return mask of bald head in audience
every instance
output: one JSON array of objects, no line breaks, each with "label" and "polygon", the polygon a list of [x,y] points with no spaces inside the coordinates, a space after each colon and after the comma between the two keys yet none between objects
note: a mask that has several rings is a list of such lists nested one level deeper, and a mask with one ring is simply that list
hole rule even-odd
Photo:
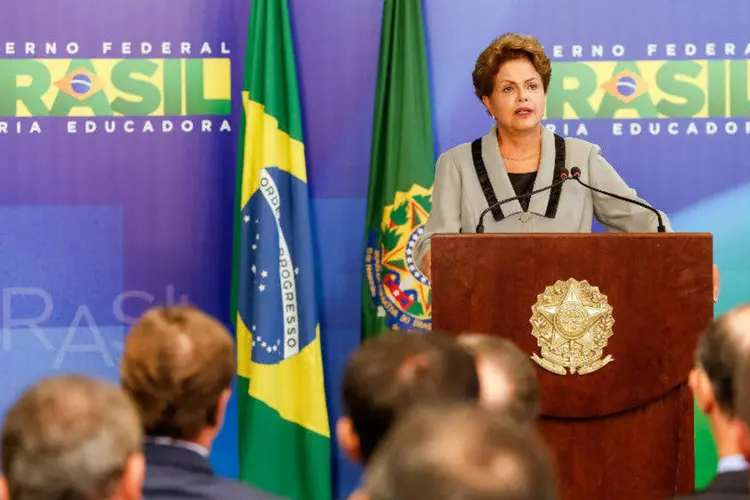
[{"label": "bald head in audience", "polygon": [[8,412],[2,429],[2,469],[5,476],[0,479],[0,498],[11,500],[140,500],[146,462],[141,452],[143,436],[137,410],[125,394],[117,387],[102,381],[80,376],[62,376],[43,380],[23,393]]},{"label": "bald head in audience", "polygon": [[483,407],[462,405],[455,407],[423,407],[411,412],[396,425],[392,432],[376,452],[366,470],[365,493],[370,500],[552,500],[556,498],[556,482],[550,456],[544,444],[533,428],[499,416],[495,411]]},{"label": "bald head in audience", "polygon": [[467,350],[460,346],[452,339],[438,332],[389,332],[366,342],[350,357],[345,371],[342,390],[345,415],[337,423],[337,437],[341,446],[353,460],[366,463],[376,447],[399,417],[416,405],[428,403],[439,403],[478,402],[479,384],[473,358]]},{"label": "bald head in audience", "polygon": [[540,389],[535,369],[528,355],[509,340],[487,335],[467,333],[460,336],[458,341],[472,353],[475,358],[480,384],[480,400],[483,405],[504,413],[520,422],[532,423],[537,420],[540,410]]}]

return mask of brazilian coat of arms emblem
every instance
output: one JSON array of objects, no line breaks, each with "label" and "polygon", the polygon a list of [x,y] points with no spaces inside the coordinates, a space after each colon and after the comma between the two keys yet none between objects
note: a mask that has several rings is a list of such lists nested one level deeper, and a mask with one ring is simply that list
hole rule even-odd
[{"label": "brazilian coat of arms emblem", "polygon": [[420,272],[414,261],[414,248],[423,231],[430,211],[432,190],[414,184],[408,192],[397,192],[393,204],[384,208],[380,231],[381,237],[379,246],[377,234],[370,234],[366,256],[366,265],[368,285],[378,316],[384,317],[387,327],[393,329],[431,329],[431,290],[428,278]]},{"label": "brazilian coat of arms emblem", "polygon": [[562,375],[577,373],[583,375],[600,369],[614,360],[610,354],[602,358],[604,349],[613,333],[614,318],[612,314],[613,308],[608,304],[607,297],[601,293],[598,287],[589,285],[588,281],[578,281],[572,278],[565,281],[557,281],[554,285],[546,287],[544,293],[538,295],[536,304],[532,306],[532,334],[541,350],[541,357],[535,353],[530,356],[537,364],[551,372]]}]

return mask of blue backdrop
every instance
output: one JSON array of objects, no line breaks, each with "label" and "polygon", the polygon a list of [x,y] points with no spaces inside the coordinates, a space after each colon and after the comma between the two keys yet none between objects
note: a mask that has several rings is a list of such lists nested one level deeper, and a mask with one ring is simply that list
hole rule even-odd
[{"label": "blue backdrop", "polygon": [[[249,0],[129,0],[54,2],[43,0],[5,0],[0,18],[0,408],[2,414],[23,387],[42,376],[65,371],[81,371],[115,379],[127,325],[150,305],[189,301],[228,322],[233,196],[241,80]],[[749,132],[747,23],[750,19],[750,5],[730,0],[705,0],[679,4],[666,0],[632,0],[627,4],[578,0],[560,3],[538,0],[432,0],[424,3],[437,153],[486,133],[491,123],[473,93],[470,75],[477,55],[494,37],[509,30],[537,35],[553,59],[553,83],[548,105],[549,123],[564,133],[601,144],[604,154],[639,193],[669,214],[677,231],[712,231],[724,283],[718,313],[748,298],[750,227],[750,170],[745,152]],[[344,359],[358,345],[364,221],[382,0],[330,1],[289,0],[298,63],[318,265],[323,349],[331,420],[340,415],[339,386]],[[236,476],[236,419],[232,411],[212,456],[220,474]],[[333,444],[335,492],[344,496],[358,480],[358,470],[337,453]],[[93,107],[80,107],[80,99],[100,90]]]}]

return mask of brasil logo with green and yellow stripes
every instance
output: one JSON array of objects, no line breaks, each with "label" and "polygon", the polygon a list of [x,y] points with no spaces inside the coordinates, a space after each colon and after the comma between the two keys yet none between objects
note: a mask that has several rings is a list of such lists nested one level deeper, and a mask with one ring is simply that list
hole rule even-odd
[{"label": "brasil logo with green and yellow stripes", "polygon": [[587,136],[593,131],[606,130],[615,136],[658,135],[670,136],[687,135],[750,135],[750,99],[748,92],[750,62],[746,59],[693,59],[683,60],[590,61],[554,62],[546,107],[545,123],[550,130],[564,135]]},{"label": "brasil logo with green and yellow stripes", "polygon": [[228,57],[214,58],[145,58],[31,59],[0,59],[0,134],[37,134],[49,127],[63,127],[68,133],[163,132],[231,132],[231,63]]}]

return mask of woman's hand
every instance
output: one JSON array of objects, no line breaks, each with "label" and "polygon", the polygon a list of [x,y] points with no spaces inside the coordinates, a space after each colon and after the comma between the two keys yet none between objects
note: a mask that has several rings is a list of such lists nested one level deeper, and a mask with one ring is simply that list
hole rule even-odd
[{"label": "woman's hand", "polygon": [[720,275],[718,267],[716,264],[713,264],[713,297],[714,303],[718,302],[719,295],[720,289]]}]

